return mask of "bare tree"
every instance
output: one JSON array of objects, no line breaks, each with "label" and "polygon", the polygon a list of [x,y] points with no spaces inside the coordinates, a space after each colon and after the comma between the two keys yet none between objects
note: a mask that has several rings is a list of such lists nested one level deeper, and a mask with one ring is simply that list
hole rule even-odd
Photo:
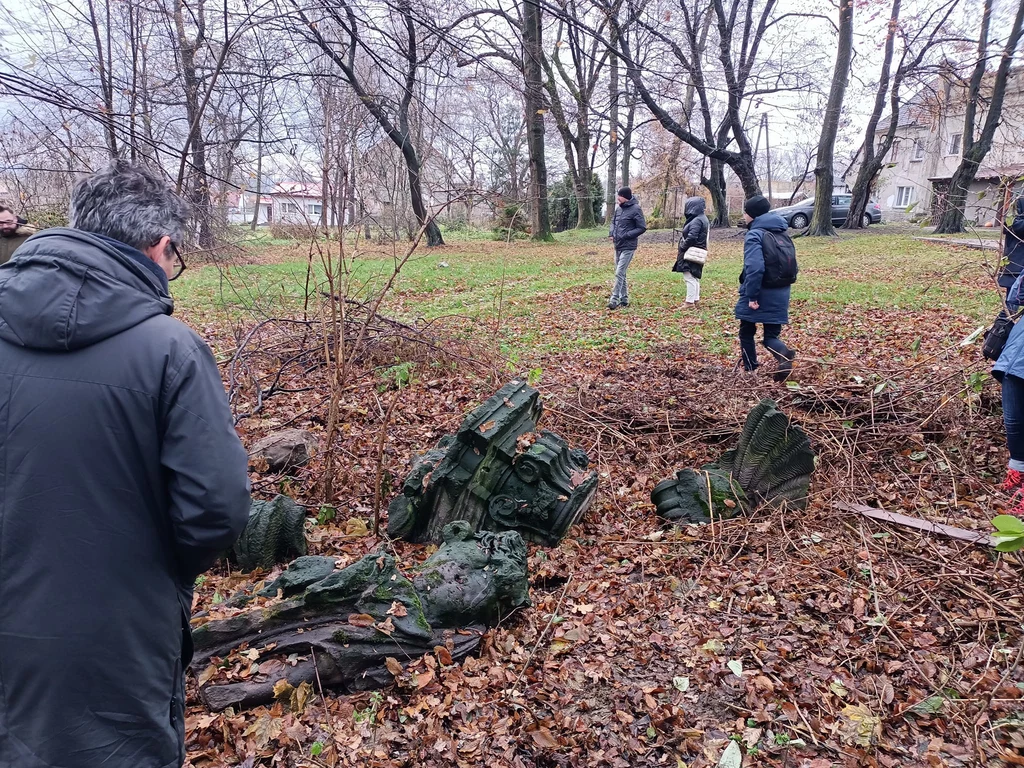
[{"label": "bare tree", "polygon": [[978,113],[983,104],[982,88],[988,60],[989,32],[994,0],[985,0],[978,43],[978,56],[969,83],[965,108],[962,159],[951,179],[941,218],[936,227],[936,233],[955,233],[964,231],[964,211],[968,190],[982,162],[991,148],[993,138],[1002,116],[1002,110],[1010,68],[1021,37],[1024,20],[1024,2],[1019,2],[993,80],[984,122],[980,134],[976,134]]},{"label": "bare tree", "polygon": [[[664,128],[708,158],[708,172],[703,181],[710,191],[716,211],[715,225],[728,223],[724,170],[727,166],[736,174],[747,196],[761,193],[746,123],[748,105],[768,93],[807,86],[802,72],[812,67],[808,62],[762,61],[762,45],[766,37],[785,17],[798,18],[792,14],[775,15],[775,0],[711,0],[695,3],[676,0],[681,29],[665,23],[669,13],[658,13],[659,8],[645,3],[630,4],[630,15],[623,23],[610,16],[619,56],[639,97]],[[697,95],[701,124],[695,128],[689,114],[674,114],[668,106],[671,97],[657,89],[660,81],[667,81],[670,88],[680,80],[692,84]],[[621,30],[625,23],[640,26],[660,41],[665,52],[656,58],[657,67],[645,67]],[[717,49],[713,78],[703,52],[709,44],[705,30],[708,23],[714,26]],[[765,67],[775,67],[776,71],[762,83]],[[719,83],[725,100],[715,100]],[[665,65],[670,61],[681,78]]]},{"label": "bare tree", "polygon": [[[405,162],[408,178],[408,186],[413,212],[425,231],[428,246],[433,247],[445,244],[440,230],[427,208],[423,192],[423,168],[410,117],[410,111],[423,62],[437,50],[438,39],[428,32],[429,41],[423,49],[421,35],[425,29],[413,7],[411,0],[401,0],[381,11],[393,23],[381,26],[365,6],[357,6],[345,0],[319,3],[317,7],[324,18],[348,36],[345,45],[338,45],[329,40],[319,18],[312,18],[292,0],[302,21],[307,38],[332,60],[365,108],[387,136],[401,152]],[[361,49],[389,79],[393,79],[399,87],[396,99],[371,87],[356,66],[356,55]],[[396,67],[388,58],[387,50],[397,51],[401,58],[400,70],[392,76],[390,71]],[[375,40],[380,44],[375,50],[370,46]],[[356,12],[363,11],[362,19]]]},{"label": "bare tree", "polygon": [[[918,71],[929,51],[941,41],[947,22],[961,0],[948,0],[931,11],[917,30],[909,32],[900,26],[901,0],[893,0],[888,24],[880,74],[873,105],[859,153],[860,159],[857,176],[851,191],[851,202],[844,229],[863,228],[866,207],[875,183],[895,140],[902,106],[901,91],[905,79]],[[877,137],[878,126],[888,98],[890,119],[880,142]],[[897,38],[903,38],[903,49],[895,73],[890,74]]]},{"label": "bare tree", "polygon": [[[593,131],[590,122],[594,116],[593,100],[608,53],[597,37],[588,35],[580,23],[568,23],[564,17],[558,24],[557,41],[550,57],[545,57],[544,64],[547,74],[546,86],[550,100],[552,113],[564,146],[566,162],[578,203],[577,228],[591,228],[596,226],[591,194],[592,165],[590,161]],[[581,20],[581,10],[575,0],[569,0],[565,5],[564,15],[570,19]],[[560,94],[559,82],[568,93],[571,100],[571,113],[567,111]],[[563,46],[568,49],[572,66],[568,70],[559,53]],[[598,25],[598,31],[603,31],[604,23]]]},{"label": "bare tree", "polygon": [[812,218],[807,234],[813,236],[835,236],[835,231],[832,221],[832,214],[834,150],[845,92],[848,83],[853,50],[853,0],[840,0],[839,11],[839,40],[836,62],[817,152],[815,171],[816,180],[815,201]]},{"label": "bare tree", "polygon": [[522,57],[525,86],[524,96],[530,164],[530,189],[532,237],[536,240],[552,240],[548,201],[547,165],[545,155],[545,123],[544,118],[547,108],[544,98],[542,13],[539,4],[533,0],[524,0],[522,4]]}]

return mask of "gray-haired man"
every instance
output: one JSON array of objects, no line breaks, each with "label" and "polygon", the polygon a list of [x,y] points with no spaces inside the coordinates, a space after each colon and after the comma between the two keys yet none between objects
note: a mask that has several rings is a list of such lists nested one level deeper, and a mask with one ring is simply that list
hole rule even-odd
[{"label": "gray-haired man", "polygon": [[183,670],[191,658],[191,584],[235,540],[247,521],[249,494],[246,454],[234,430],[214,356],[198,335],[173,318],[167,280],[184,268],[177,255],[187,218],[187,206],[151,171],[121,163],[78,182],[71,197],[70,228],[48,229],[32,237],[0,271],[0,645],[0,768],[175,768],[185,761]]}]

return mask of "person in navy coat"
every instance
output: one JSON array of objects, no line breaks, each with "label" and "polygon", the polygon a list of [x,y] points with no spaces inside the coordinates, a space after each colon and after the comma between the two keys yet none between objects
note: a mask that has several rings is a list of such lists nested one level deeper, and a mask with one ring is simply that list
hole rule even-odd
[{"label": "person in navy coat", "polygon": [[739,333],[742,365],[745,371],[754,371],[759,366],[755,340],[757,324],[763,325],[763,344],[779,363],[775,375],[776,380],[785,381],[790,374],[795,353],[780,338],[782,326],[789,323],[790,286],[769,288],[762,285],[765,269],[765,262],[762,242],[766,232],[784,233],[788,227],[781,215],[771,212],[770,202],[761,195],[749,198],[744,205],[744,219],[749,225],[744,244],[744,261],[735,316],[740,322]]}]

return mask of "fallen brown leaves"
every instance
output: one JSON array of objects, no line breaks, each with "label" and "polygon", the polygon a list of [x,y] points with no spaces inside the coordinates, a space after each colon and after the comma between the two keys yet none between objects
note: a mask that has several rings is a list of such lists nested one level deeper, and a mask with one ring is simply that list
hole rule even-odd
[{"label": "fallen brown leaves", "polygon": [[[834,500],[871,503],[970,528],[984,529],[1000,498],[993,483],[1004,457],[994,386],[972,384],[973,354],[950,343],[966,326],[927,310],[843,318],[845,341],[834,340],[835,320],[805,312],[789,337],[803,352],[794,389],[734,375],[731,358],[716,358],[691,345],[662,346],[652,353],[603,351],[544,358],[545,427],[589,452],[603,486],[583,524],[555,549],[531,548],[532,607],[486,634],[478,654],[455,666],[443,646],[423,658],[387,660],[396,684],[378,693],[326,694],[326,701],[280,701],[270,708],[210,715],[190,697],[187,743],[191,765],[372,766],[714,766],[729,738],[742,741],[747,766],[986,766],[1015,761],[1023,746],[1021,560],[834,511]],[[646,498],[653,483],[682,466],[698,466],[730,447],[750,406],[763,396],[773,396],[810,435],[821,458],[808,511],[770,511],[697,529],[664,529]],[[376,434],[387,408],[377,380],[363,369],[343,396],[342,464],[335,499],[318,499],[316,459],[291,479],[255,477],[261,491],[284,489],[309,502],[314,516],[323,505],[337,508],[336,518],[310,528],[313,551],[337,555],[340,567],[381,545],[364,527],[374,496]],[[384,454],[385,500],[397,489],[413,452],[428,449],[499,382],[463,371],[410,382],[394,413]],[[243,428],[253,438],[286,423],[317,430],[322,422],[317,393],[271,399]],[[274,652],[246,649],[200,677],[260,675]],[[197,608],[226,611],[212,601],[230,596],[245,578],[213,575],[198,591]],[[921,328],[940,323],[944,333],[908,353]],[[390,543],[404,563],[427,556],[426,548]],[[303,386],[323,387],[315,370],[304,374]],[[348,621],[370,627],[373,617],[353,614]]]}]

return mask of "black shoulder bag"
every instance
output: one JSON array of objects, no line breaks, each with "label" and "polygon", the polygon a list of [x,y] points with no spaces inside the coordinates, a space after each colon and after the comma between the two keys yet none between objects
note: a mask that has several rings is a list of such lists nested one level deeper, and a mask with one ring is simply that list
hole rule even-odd
[{"label": "black shoulder bag", "polygon": [[983,339],[982,353],[985,358],[992,361],[998,360],[1017,320],[1021,315],[1020,311],[1008,316],[1006,309],[1001,309],[990,328],[985,333]]}]

